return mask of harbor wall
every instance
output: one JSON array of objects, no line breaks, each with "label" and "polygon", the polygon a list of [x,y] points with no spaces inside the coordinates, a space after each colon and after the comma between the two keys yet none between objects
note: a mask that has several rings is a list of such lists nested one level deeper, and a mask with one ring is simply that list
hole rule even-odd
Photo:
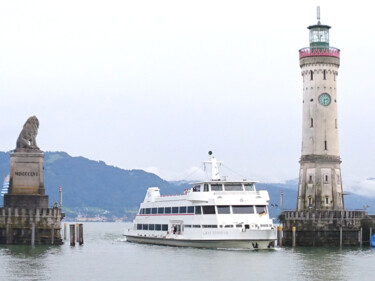
[{"label": "harbor wall", "polygon": [[63,244],[61,236],[61,221],[65,216],[57,206],[53,208],[36,208],[32,209],[20,208],[0,208],[0,244],[48,245],[58,245]]},{"label": "harbor wall", "polygon": [[282,242],[284,246],[354,246],[369,245],[371,236],[375,225],[374,217],[368,216],[367,212],[361,211],[310,211],[285,211],[281,213],[280,220],[283,225],[283,240]]}]

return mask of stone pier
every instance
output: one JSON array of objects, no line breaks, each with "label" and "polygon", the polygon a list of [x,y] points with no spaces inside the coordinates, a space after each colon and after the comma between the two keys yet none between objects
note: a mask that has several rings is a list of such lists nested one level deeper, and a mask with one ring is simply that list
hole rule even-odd
[{"label": "stone pier", "polygon": [[[64,216],[60,208],[54,207],[56,208],[37,208],[33,209],[17,208],[0,208],[0,244],[13,244],[58,245],[63,244],[61,234],[61,220]],[[35,231],[34,234],[31,232]]]},{"label": "stone pier", "polygon": [[370,229],[374,224],[374,219],[363,211],[311,211],[285,211],[280,215],[280,219],[283,225],[283,245],[288,246],[293,246],[293,227],[296,227],[296,246],[352,246],[369,246],[370,242]]}]

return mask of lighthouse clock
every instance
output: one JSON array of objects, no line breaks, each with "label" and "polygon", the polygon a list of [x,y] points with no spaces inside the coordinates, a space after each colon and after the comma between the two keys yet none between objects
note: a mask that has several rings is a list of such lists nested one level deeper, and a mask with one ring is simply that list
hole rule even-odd
[{"label": "lighthouse clock", "polygon": [[310,46],[299,51],[299,57],[301,72],[303,80],[303,112],[302,145],[300,165],[297,207],[297,211],[310,210],[344,210],[344,206],[341,173],[338,134],[337,101],[338,101],[336,85],[337,81],[338,70],[340,63],[340,50],[329,46],[329,32],[330,26],[320,24],[320,12],[318,7],[318,21],[316,25],[312,25],[308,27],[310,34]]}]

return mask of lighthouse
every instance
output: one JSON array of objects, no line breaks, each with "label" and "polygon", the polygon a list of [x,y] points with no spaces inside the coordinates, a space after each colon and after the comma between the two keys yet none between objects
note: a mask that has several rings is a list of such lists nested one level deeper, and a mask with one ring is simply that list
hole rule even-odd
[{"label": "lighthouse", "polygon": [[337,84],[338,71],[340,64],[340,50],[329,45],[329,34],[330,26],[321,24],[320,19],[320,11],[318,6],[317,11],[317,24],[308,26],[310,43],[309,47],[299,50],[299,59],[303,83],[303,95],[302,100],[303,112],[302,145],[300,163],[297,207],[297,211],[312,210],[331,210],[335,211],[344,210],[343,196],[339,148],[337,103],[338,105]]},{"label": "lighthouse", "polygon": [[329,45],[329,34],[330,26],[321,24],[319,6],[317,10],[318,20],[317,24],[309,26],[310,46],[299,50],[299,59],[303,83],[302,98],[303,116],[302,143],[296,211],[284,211],[279,215],[282,226],[282,244],[286,246],[354,246],[368,244],[375,228],[375,219],[369,216],[366,211],[354,210],[345,210],[344,206],[341,173],[341,160],[339,150],[337,103],[338,105],[337,82],[337,77],[340,64],[340,50]]}]

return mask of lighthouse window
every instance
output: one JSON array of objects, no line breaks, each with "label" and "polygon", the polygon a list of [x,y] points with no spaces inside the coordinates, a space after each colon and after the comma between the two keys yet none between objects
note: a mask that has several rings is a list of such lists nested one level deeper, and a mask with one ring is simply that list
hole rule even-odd
[{"label": "lighthouse window", "polygon": [[246,205],[242,206],[232,206],[233,214],[254,214],[254,207],[251,205]]},{"label": "lighthouse window", "polygon": [[158,214],[164,214],[164,208],[162,207],[160,208],[158,208]]},{"label": "lighthouse window", "polygon": [[211,184],[211,191],[222,191],[223,189],[222,184]]},{"label": "lighthouse window", "polygon": [[228,206],[217,206],[218,215],[219,214],[230,214],[230,207]]},{"label": "lighthouse window", "polygon": [[309,205],[312,205],[312,198],[310,196],[308,199]]},{"label": "lighthouse window", "polygon": [[189,206],[187,209],[187,213],[192,214],[194,214],[194,206]]},{"label": "lighthouse window", "polygon": [[325,182],[328,182],[328,175],[325,175],[324,178]]},{"label": "lighthouse window", "polygon": [[310,126],[312,129],[313,125],[313,118],[311,118],[311,122]]},{"label": "lighthouse window", "polygon": [[173,214],[177,214],[178,213],[178,209],[180,208],[176,207],[172,207],[172,212]]},{"label": "lighthouse window", "polygon": [[152,214],[157,214],[157,208],[152,208]]},{"label": "lighthouse window", "polygon": [[165,207],[165,214],[170,214],[171,212],[171,207]]},{"label": "lighthouse window", "polygon": [[323,73],[323,79],[326,80],[326,70],[324,70]]},{"label": "lighthouse window", "polygon": [[255,206],[256,209],[256,213],[261,214],[259,215],[264,214],[268,213],[267,212],[267,209],[265,205],[259,205]]},{"label": "lighthouse window", "polygon": [[324,146],[325,148],[323,149],[327,150],[327,141],[324,141]]},{"label": "lighthouse window", "polygon": [[201,208],[201,206],[195,206],[195,214],[201,214],[202,213]]},{"label": "lighthouse window", "polygon": [[225,184],[225,191],[243,191],[243,189],[242,184]]},{"label": "lighthouse window", "polygon": [[311,79],[312,81],[313,79],[313,71],[310,71]]},{"label": "lighthouse window", "polygon": [[325,203],[328,204],[329,204],[329,198],[327,197],[325,197]]},{"label": "lighthouse window", "polygon": [[203,212],[203,214],[213,214],[217,213],[215,211],[215,206],[202,206]]}]

